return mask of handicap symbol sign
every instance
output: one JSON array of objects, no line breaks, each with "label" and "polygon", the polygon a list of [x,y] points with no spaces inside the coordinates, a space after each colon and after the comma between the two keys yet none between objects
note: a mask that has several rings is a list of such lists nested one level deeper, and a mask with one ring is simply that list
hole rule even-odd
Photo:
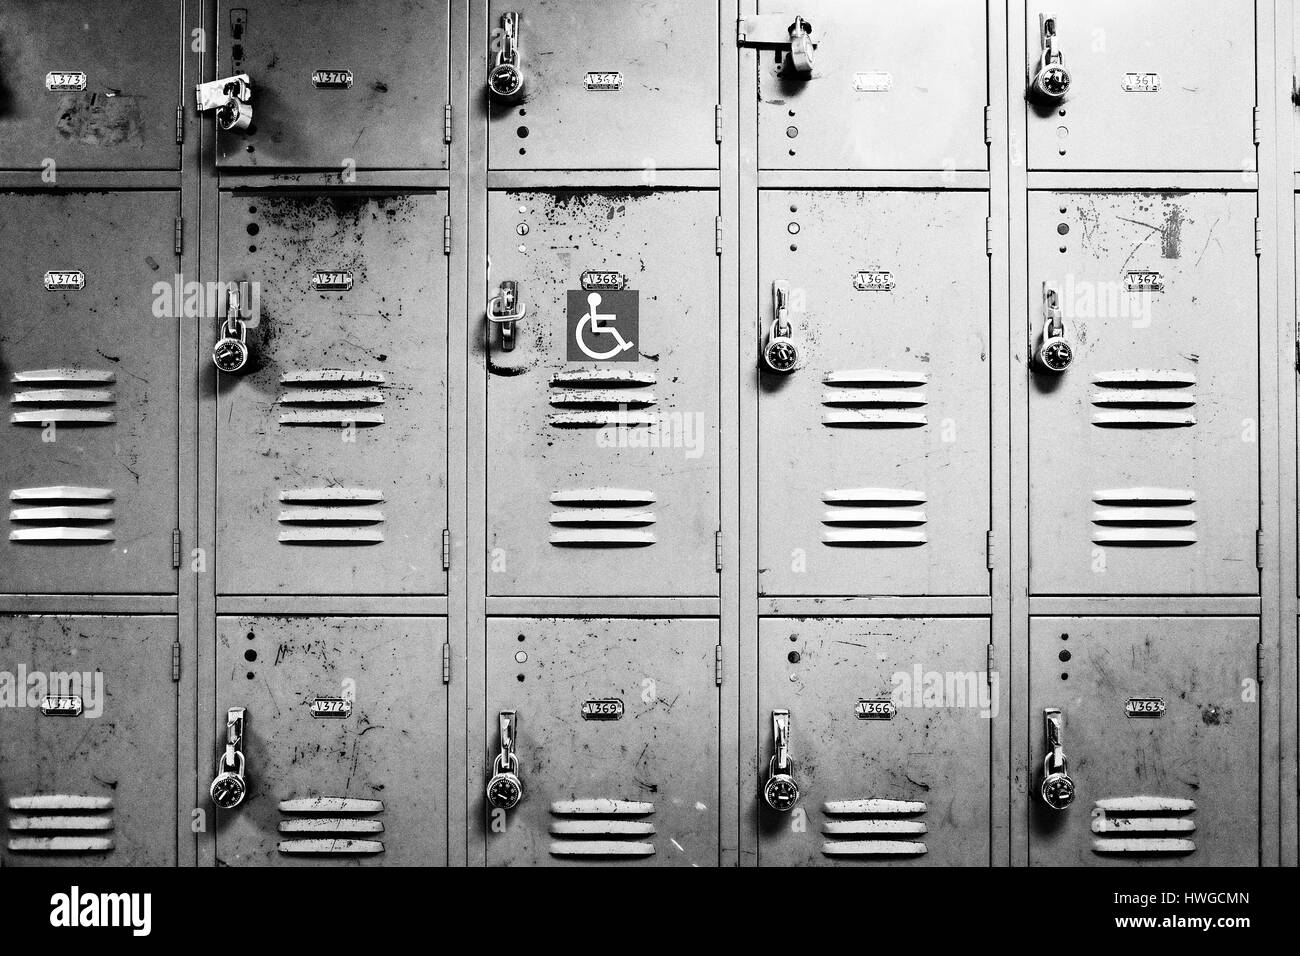
[{"label": "handicap symbol sign", "polygon": [[568,290],[567,295],[567,337],[566,360],[570,362],[599,361],[636,362],[639,358],[639,292],[626,290]]}]

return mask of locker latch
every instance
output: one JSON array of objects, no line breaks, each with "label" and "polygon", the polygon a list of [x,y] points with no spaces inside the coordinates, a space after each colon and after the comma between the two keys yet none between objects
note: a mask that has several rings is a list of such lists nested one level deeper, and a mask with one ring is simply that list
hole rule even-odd
[{"label": "locker latch", "polygon": [[1073,359],[1073,351],[1068,339],[1057,290],[1048,283],[1043,283],[1043,294],[1044,325],[1040,340],[1034,356],[1035,363],[1042,370],[1053,373],[1061,373],[1068,369]]},{"label": "locker latch", "polygon": [[1070,74],[1063,64],[1063,56],[1057,46],[1057,19],[1055,14],[1040,14],[1040,57],[1037,69],[1031,81],[1031,94],[1051,103],[1062,100],[1068,91],[1070,84]]},{"label": "locker latch", "polygon": [[1044,708],[1045,732],[1048,750],[1044,762],[1043,778],[1040,785],[1040,797],[1052,809],[1065,810],[1072,804],[1075,794],[1075,785],[1068,773],[1068,764],[1063,748],[1063,714],[1058,708]]},{"label": "locker latch", "polygon": [[501,347],[503,351],[512,351],[515,346],[516,323],[525,317],[527,310],[526,305],[519,301],[517,282],[508,279],[500,284],[497,295],[489,302],[488,321],[498,324],[501,330]]},{"label": "locker latch", "polygon": [[776,279],[773,283],[773,301],[774,317],[764,338],[762,350],[762,360],[765,367],[771,371],[784,374],[793,371],[798,365],[800,356],[797,344],[792,337],[793,331],[789,316],[789,289],[788,282]]},{"label": "locker latch", "polygon": [[489,806],[495,809],[508,810],[516,806],[523,797],[522,783],[518,774],[519,760],[515,751],[517,727],[516,710],[500,711],[499,718],[499,752],[494,761],[493,772],[486,789],[486,796]]},{"label": "locker latch", "polygon": [[252,100],[253,91],[250,77],[246,74],[239,74],[234,76],[196,85],[196,104],[199,112],[214,110],[217,124],[222,130],[247,129],[251,125],[253,113]]},{"label": "locker latch", "polygon": [[737,22],[737,45],[775,51],[778,59],[779,71],[782,76],[806,79],[812,76],[814,63],[814,50],[818,46],[812,24],[801,16],[795,16],[792,23],[788,14],[765,14],[747,17]]},{"label": "locker latch", "polygon": [[800,796],[799,788],[794,776],[794,764],[789,755],[790,716],[788,710],[772,710],[774,753],[769,762],[768,776],[763,789],[763,797],[769,807],[780,812],[788,812],[794,807]]},{"label": "locker latch", "polygon": [[245,757],[243,751],[243,744],[246,709],[240,706],[228,709],[226,743],[224,752],[218,762],[217,775],[210,787],[210,797],[219,808],[229,810],[234,809],[242,803],[247,793],[247,786],[245,778]]},{"label": "locker latch", "polygon": [[524,77],[520,66],[519,25],[520,14],[516,12],[502,13],[500,32],[493,39],[496,51],[487,81],[490,93],[499,99],[509,101],[517,99],[522,93],[524,86]]},{"label": "locker latch", "polygon": [[232,284],[227,288],[226,303],[226,316],[222,321],[220,337],[213,347],[213,362],[220,371],[228,373],[237,373],[245,367],[249,358],[249,350],[247,344],[247,326],[241,317],[242,291],[239,284]]}]

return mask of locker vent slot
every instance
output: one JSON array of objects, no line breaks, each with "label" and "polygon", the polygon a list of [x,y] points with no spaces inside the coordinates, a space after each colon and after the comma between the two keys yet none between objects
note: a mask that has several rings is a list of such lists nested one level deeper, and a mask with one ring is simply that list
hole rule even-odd
[{"label": "locker vent slot", "polygon": [[279,383],[286,387],[279,399],[281,407],[279,424],[291,426],[355,426],[366,427],[384,424],[383,412],[374,407],[385,403],[384,387],[386,380],[383,371],[362,369],[307,369],[284,373]]},{"label": "locker vent slot", "polygon": [[656,416],[643,410],[657,405],[657,399],[651,389],[658,379],[654,371],[573,369],[555,374],[551,380],[550,405],[559,411],[548,416],[549,425],[558,428],[597,428],[613,426],[648,427],[656,425]]},{"label": "locker vent slot", "polygon": [[918,507],[927,500],[923,492],[901,489],[875,488],[833,489],[823,493],[823,502],[833,507],[823,513],[822,523],[829,528],[821,534],[823,543],[829,546],[874,547],[905,547],[925,544],[928,538],[923,527],[927,520],[925,511]]},{"label": "locker vent slot", "polygon": [[278,521],[285,527],[280,531],[278,541],[291,544],[367,544],[383,542],[384,534],[379,525],[385,521],[382,510],[376,506],[384,501],[383,492],[371,489],[327,487],[281,491],[279,501],[287,506],[279,512]]},{"label": "locker vent slot", "polygon": [[115,849],[111,833],[114,827],[112,798],[72,795],[40,794],[11,798],[7,801],[9,835],[7,843],[9,851],[36,854],[76,854],[105,853]]},{"label": "locker vent slot", "polygon": [[1101,507],[1094,511],[1092,541],[1099,544],[1144,547],[1184,546],[1194,544],[1197,539],[1194,526],[1197,516],[1190,506],[1195,502],[1196,496],[1193,490],[1144,487],[1100,490],[1093,493],[1093,501]]},{"label": "locker vent slot", "polygon": [[829,838],[822,846],[823,854],[830,857],[920,856],[927,852],[926,843],[913,839],[927,833],[926,823],[918,818],[927,811],[925,802],[872,798],[829,802],[823,804],[823,813],[830,818],[823,823],[822,835]]},{"label": "locker vent slot", "polygon": [[99,406],[114,405],[115,398],[110,386],[116,381],[113,371],[64,368],[22,371],[12,375],[12,382],[18,386],[11,398],[11,403],[18,406],[11,415],[11,423],[39,427],[49,423],[86,426],[111,425],[115,420],[113,411]]},{"label": "locker vent slot", "polygon": [[1090,827],[1097,836],[1092,845],[1094,853],[1123,856],[1156,856],[1185,855],[1194,852],[1195,844],[1191,836],[1196,830],[1194,821],[1187,815],[1195,811],[1195,802],[1187,799],[1146,796],[1136,796],[1097,800]]},{"label": "locker vent slot", "polygon": [[372,838],[384,831],[383,822],[376,816],[384,811],[382,801],[341,797],[313,797],[284,800],[279,803],[279,809],[283,815],[278,828],[282,838],[276,847],[280,853],[288,855],[320,855],[349,856],[378,854],[384,851],[383,841]]},{"label": "locker vent slot", "polygon": [[552,802],[551,806],[552,822],[549,833],[555,838],[550,844],[549,851],[552,856],[563,858],[634,858],[655,855],[655,845],[647,839],[656,833],[653,824],[648,820],[640,819],[654,814],[654,803],[601,798]]},{"label": "locker vent slot", "polygon": [[1101,410],[1093,414],[1092,423],[1098,427],[1127,428],[1158,428],[1187,427],[1195,424],[1196,420],[1190,409],[1196,405],[1195,395],[1188,391],[1196,382],[1195,375],[1174,370],[1124,369],[1094,374],[1092,381],[1099,388],[1090,397],[1091,404]]},{"label": "locker vent slot", "polygon": [[657,521],[655,511],[645,510],[657,500],[653,492],[642,490],[607,488],[593,488],[556,491],[549,500],[561,509],[551,513],[549,522],[558,529],[552,532],[550,543],[556,546],[617,547],[636,547],[654,544],[657,538],[649,527]]},{"label": "locker vent slot", "polygon": [[115,499],[112,489],[73,486],[46,486],[11,490],[10,499],[14,504],[9,513],[10,521],[19,526],[12,529],[9,536],[10,541],[33,543],[85,542],[110,542],[114,540],[112,528],[113,514],[110,502]]},{"label": "locker vent slot", "polygon": [[882,428],[919,427],[928,424],[926,414],[915,410],[928,404],[926,394],[921,388],[929,381],[926,374],[884,369],[832,371],[823,377],[823,384],[830,388],[822,393],[821,403],[829,409],[823,414],[822,423],[827,427]]}]

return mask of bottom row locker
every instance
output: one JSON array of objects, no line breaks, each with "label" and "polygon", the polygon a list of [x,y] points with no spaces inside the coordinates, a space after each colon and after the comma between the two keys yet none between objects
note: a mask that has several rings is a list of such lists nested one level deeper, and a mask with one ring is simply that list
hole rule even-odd
[{"label": "bottom row locker", "polygon": [[302,865],[306,864],[445,865],[447,852],[447,693],[442,674],[442,650],[447,635],[445,619],[413,617],[225,617],[218,622],[215,737],[204,752],[214,755],[210,808],[214,809],[217,865]]}]

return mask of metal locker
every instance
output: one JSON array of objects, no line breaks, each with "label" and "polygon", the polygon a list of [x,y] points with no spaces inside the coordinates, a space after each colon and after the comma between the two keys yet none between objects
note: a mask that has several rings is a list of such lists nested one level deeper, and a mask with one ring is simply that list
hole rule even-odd
[{"label": "metal locker", "polygon": [[488,622],[483,796],[471,805],[484,814],[489,865],[594,865],[716,866],[719,852],[719,692],[716,685],[718,634],[717,621],[698,619],[498,619]]},{"label": "metal locker", "polygon": [[1029,434],[1031,587],[1038,594],[1258,594],[1255,548],[1258,520],[1258,326],[1253,193],[1032,193],[1029,198],[1030,349]]},{"label": "metal locker", "polygon": [[751,372],[759,392],[759,520],[761,592],[772,595],[867,594],[987,594],[989,586],[985,541],[990,519],[989,452],[989,271],[985,235],[988,196],[981,192],[861,192],[768,190],[760,195],[761,365]]},{"label": "metal locker", "polygon": [[[357,169],[446,169],[449,143],[449,0],[420,0],[366,5],[363,17],[349,0],[224,0],[218,4],[216,77],[196,91],[200,110],[213,110],[216,118],[216,158],[219,166],[266,169],[307,168],[341,170],[345,178]],[[231,103],[232,87],[239,90]]]},{"label": "metal locker", "polygon": [[1260,725],[1256,657],[1259,632],[1255,618],[1138,618],[1035,618],[1030,627],[1030,783],[1029,840],[1031,865],[1134,865],[1253,866],[1259,863]]},{"label": "metal locker", "polygon": [[0,591],[44,593],[175,593],[171,532],[176,527],[178,314],[173,307],[182,280],[172,242],[178,197],[165,191],[0,195],[0,246],[6,250],[6,268],[0,272],[0,379],[7,394],[7,418],[0,442],[0,484],[9,506],[7,530],[0,545]]},{"label": "metal locker", "polygon": [[441,244],[441,223],[447,207],[445,193],[386,195],[276,195],[224,192],[220,202],[221,276],[226,283],[249,282],[241,313],[256,313],[245,333],[252,357],[242,374],[218,373],[217,481],[218,581],[220,593],[375,594],[445,594],[440,542],[447,515],[446,479],[447,267]]},{"label": "metal locker", "polygon": [[719,289],[715,250],[716,193],[696,190],[489,193],[490,300],[483,332],[487,342],[489,593],[503,595],[714,595],[719,593],[714,542],[719,520],[718,411]]},{"label": "metal locker", "polygon": [[1226,3],[1209,0],[1150,0],[1136,4],[1128,0],[1044,0],[1026,5],[1028,165],[1031,170],[1254,170],[1256,166],[1254,135],[1255,83],[1255,4],[1249,0]]},{"label": "metal locker", "polygon": [[[770,169],[918,169],[981,170],[989,168],[984,123],[987,94],[987,19],[984,3],[925,0],[904,5],[876,0],[849,4],[833,0],[760,2],[758,16],[740,19],[742,46],[758,46],[760,166]],[[796,21],[814,44],[811,57],[799,58],[790,40]]]},{"label": "metal locker", "polygon": [[5,829],[0,847],[0,866],[175,866],[177,841],[177,696],[173,676],[173,648],[177,630],[174,616],[6,616],[0,619],[0,797]]},{"label": "metal locker", "polygon": [[787,619],[763,618],[759,635],[759,793],[752,796],[759,834],[758,861],[760,866],[861,865],[988,866],[990,849],[990,745],[998,692],[987,671],[988,621],[980,619]]},{"label": "metal locker", "polygon": [[651,176],[656,169],[717,169],[718,153],[715,110],[719,102],[718,7],[685,0],[665,0],[652,4],[616,0],[492,0],[485,34],[488,69],[478,88],[489,103],[488,161],[492,169],[641,169]]},{"label": "metal locker", "polygon": [[438,670],[447,633],[445,618],[399,617],[222,617],[217,626],[215,737],[204,752],[213,758],[211,801],[204,801],[215,820],[217,865],[442,865],[446,863],[447,689]]},{"label": "metal locker", "polygon": [[41,169],[44,183],[56,183],[59,169],[177,169],[180,153],[176,141],[177,111],[181,104],[180,68],[183,52],[180,3],[159,4],[154,0],[124,0],[110,4],[86,0],[25,0],[6,4],[0,14],[3,53],[0,57],[0,168]]}]

